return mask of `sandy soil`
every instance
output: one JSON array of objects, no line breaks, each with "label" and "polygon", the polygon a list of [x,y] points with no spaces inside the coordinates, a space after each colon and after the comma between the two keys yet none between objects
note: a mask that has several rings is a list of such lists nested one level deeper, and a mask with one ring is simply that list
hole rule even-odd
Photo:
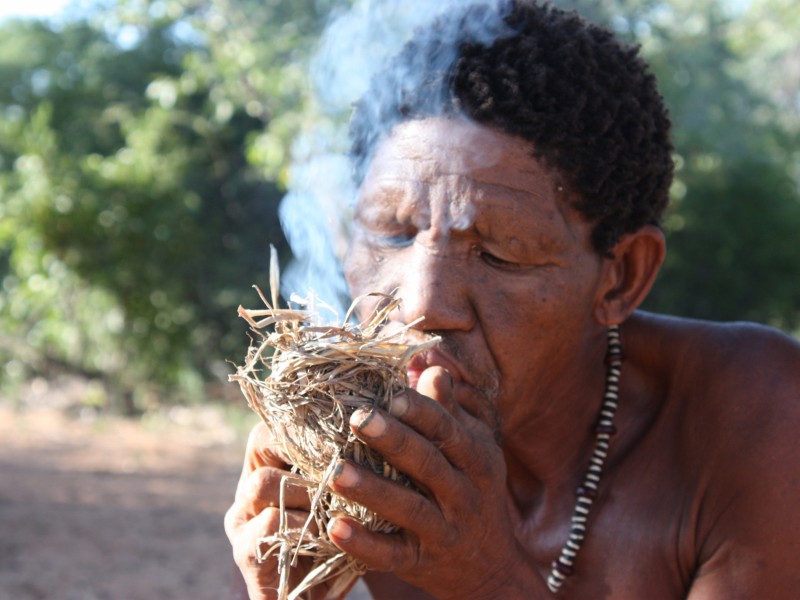
[{"label": "sandy soil", "polygon": [[19,413],[0,401],[0,600],[223,600],[228,594],[233,567],[221,520],[233,496],[244,444],[213,408],[176,409],[160,417],[142,422],[115,418],[96,418],[91,412],[65,414],[64,408],[34,407]]},{"label": "sandy soil", "polygon": [[[182,418],[142,424],[122,419],[70,419],[57,409],[43,408],[17,413],[0,406],[0,600],[138,600],[151,599],[222,600],[226,595],[232,573],[229,548],[222,527],[222,516],[232,498],[242,449],[233,432],[211,412],[174,414]],[[191,422],[205,419],[205,427],[194,427]]]}]

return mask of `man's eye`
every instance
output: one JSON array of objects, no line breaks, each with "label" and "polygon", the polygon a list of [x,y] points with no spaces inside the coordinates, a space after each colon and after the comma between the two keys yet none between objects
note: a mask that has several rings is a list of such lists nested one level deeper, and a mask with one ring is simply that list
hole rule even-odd
[{"label": "man's eye", "polygon": [[415,237],[413,233],[406,232],[398,233],[383,233],[375,231],[367,232],[367,236],[370,244],[374,246],[393,249],[404,248],[410,246],[413,242]]},{"label": "man's eye", "polygon": [[383,235],[375,236],[378,242],[385,246],[396,248],[406,247],[412,244],[415,236],[404,233],[397,235]]},{"label": "man's eye", "polygon": [[522,266],[518,263],[503,259],[483,249],[477,248],[478,255],[483,262],[492,267],[503,270],[518,270]]},{"label": "man's eye", "polygon": [[357,222],[356,229],[360,234],[365,242],[373,246],[387,248],[403,248],[412,244],[415,237],[415,232],[393,224],[393,226],[383,226],[376,224],[372,224],[361,222]]}]

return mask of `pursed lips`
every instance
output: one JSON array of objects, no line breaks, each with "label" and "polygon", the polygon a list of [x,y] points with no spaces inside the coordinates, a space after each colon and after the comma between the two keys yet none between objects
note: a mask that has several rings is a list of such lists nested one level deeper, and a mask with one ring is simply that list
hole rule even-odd
[{"label": "pursed lips", "polygon": [[433,348],[422,352],[414,357],[407,365],[407,372],[409,380],[409,386],[415,389],[423,371],[434,366],[440,366],[449,372],[456,382],[463,381],[468,382],[464,376],[456,361],[437,348]]}]

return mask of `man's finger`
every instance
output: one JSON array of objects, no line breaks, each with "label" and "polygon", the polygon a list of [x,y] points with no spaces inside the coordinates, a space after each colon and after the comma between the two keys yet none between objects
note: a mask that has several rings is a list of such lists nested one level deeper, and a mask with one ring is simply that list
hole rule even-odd
[{"label": "man's finger", "polygon": [[[289,509],[310,509],[310,498],[306,487],[295,482],[293,477],[286,471],[272,467],[260,467],[251,472],[239,487],[237,491],[237,500],[246,510],[248,515],[253,516],[270,507],[279,507],[281,500],[281,488],[283,488],[283,498],[284,506]],[[286,477],[286,484],[281,483]]]},{"label": "man's finger", "polygon": [[455,381],[453,377],[446,369],[437,366],[426,369],[420,374],[416,389],[419,394],[432,398],[452,414],[457,407],[455,400]]},{"label": "man's finger", "polygon": [[[241,507],[234,505],[226,515],[225,522],[226,532],[233,547],[234,561],[241,568],[258,564],[259,547],[265,553],[268,549],[261,540],[278,532],[280,524],[280,510],[272,507],[266,509],[254,517],[248,519]],[[291,510],[286,513],[287,527],[291,529],[299,529],[305,526],[309,514],[304,511]],[[316,535],[317,531],[316,523],[312,521],[309,527],[309,533]]]},{"label": "man's finger", "polygon": [[435,538],[442,535],[441,526],[443,522],[439,507],[430,499],[415,490],[376,474],[369,469],[343,460],[337,467],[330,484],[331,488],[341,495],[352,501],[368,506],[373,511],[402,529],[409,529],[420,532],[420,536]]},{"label": "man's finger", "polygon": [[493,405],[484,393],[470,385],[455,380],[450,373],[441,367],[432,367],[427,369],[420,375],[416,390],[421,394],[431,398],[443,406],[463,425],[470,431],[484,433],[484,426],[488,426],[493,433],[497,426],[497,416]]},{"label": "man's finger", "polygon": [[245,455],[245,462],[244,469],[248,472],[264,466],[271,466],[285,469],[289,466],[282,456],[280,444],[276,442],[274,434],[264,423],[260,422],[254,426],[249,435]]},{"label": "man's finger", "polygon": [[[456,469],[467,463],[462,458],[470,445],[465,431],[444,408],[427,399],[428,409],[418,408],[414,398],[409,397],[409,412],[418,413],[420,418],[428,417],[424,424],[415,418],[408,425],[390,417],[383,411],[376,409],[368,412],[361,410],[356,411],[351,419],[351,426],[358,437],[383,456],[388,463],[414,479],[420,487],[432,490],[454,488],[458,485]],[[416,425],[421,431],[415,432]]]},{"label": "man's finger", "polygon": [[400,573],[412,569],[419,561],[418,554],[419,548],[413,536],[402,534],[384,534],[370,531],[356,520],[345,517],[338,517],[329,522],[328,531],[330,539],[340,548],[351,556],[362,562],[372,570],[386,572],[390,571]]},{"label": "man's finger", "polygon": [[[491,437],[485,427],[454,405],[454,410],[461,413],[462,419],[457,418],[441,404],[409,388],[401,398],[395,398],[390,410],[395,419],[389,418],[381,411],[376,409],[370,412],[356,411],[351,419],[351,426],[356,434],[373,448],[384,456],[388,462],[403,472],[412,473],[427,487],[456,484],[446,475],[449,466],[466,472],[475,461],[475,437],[471,430],[477,427],[482,427],[482,438],[487,439]],[[442,371],[435,379],[436,393],[449,394],[450,385],[446,372]],[[465,425],[462,420],[473,421],[471,428]]]}]

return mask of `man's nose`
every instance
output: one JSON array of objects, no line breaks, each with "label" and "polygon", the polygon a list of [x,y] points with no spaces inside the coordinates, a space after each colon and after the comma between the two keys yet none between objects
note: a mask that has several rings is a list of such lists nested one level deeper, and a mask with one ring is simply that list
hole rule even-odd
[{"label": "man's nose", "polygon": [[467,331],[474,325],[475,317],[469,297],[470,284],[468,271],[464,258],[432,246],[416,242],[409,248],[408,259],[402,267],[398,294],[401,299],[401,310],[404,322],[409,323],[423,316],[425,318],[415,328],[426,331],[458,330]]}]

